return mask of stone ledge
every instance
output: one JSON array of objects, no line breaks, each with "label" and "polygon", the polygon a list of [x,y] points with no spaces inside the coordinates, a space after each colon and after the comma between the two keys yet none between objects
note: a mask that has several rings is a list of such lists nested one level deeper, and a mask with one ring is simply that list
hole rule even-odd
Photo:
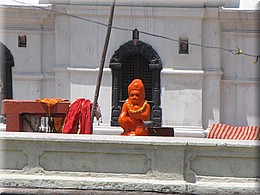
[{"label": "stone ledge", "polygon": [[60,134],[0,132],[1,150],[4,157],[1,167],[0,187],[9,188],[17,187],[22,188],[67,189],[100,190],[113,190],[146,191],[170,193],[189,193],[202,194],[206,192],[225,194],[244,194],[245,190],[248,194],[257,194],[259,189],[257,186],[260,176],[256,165],[260,159],[258,152],[260,146],[259,141],[224,140],[201,138],[193,138],[142,136],[88,135]]},{"label": "stone ledge", "polygon": [[13,141],[19,141],[22,143],[29,141],[48,142],[52,142],[56,143],[60,142],[67,143],[65,142],[71,143],[75,143],[79,144],[86,143],[95,143],[118,144],[127,144],[134,145],[138,144],[145,145],[159,145],[178,146],[176,145],[183,146],[201,146],[208,147],[219,146],[232,147],[251,148],[260,147],[260,141],[244,140],[211,139],[203,138],[179,137],[171,137],[149,136],[130,136],[108,135],[99,135],[77,134],[69,134],[47,133],[42,133],[22,132],[16,133],[18,132],[8,132],[2,131],[4,132],[0,132],[0,142]]}]

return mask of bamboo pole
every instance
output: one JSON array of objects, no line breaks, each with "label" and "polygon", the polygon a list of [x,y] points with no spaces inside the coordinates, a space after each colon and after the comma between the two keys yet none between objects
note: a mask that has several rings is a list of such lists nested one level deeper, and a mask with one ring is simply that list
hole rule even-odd
[{"label": "bamboo pole", "polygon": [[114,10],[116,0],[113,0],[113,1],[110,8],[110,12],[108,25],[105,42],[104,45],[102,54],[100,64],[99,72],[96,85],[94,100],[93,105],[91,111],[91,121],[93,125],[95,113],[96,111],[99,94],[100,88],[103,72],[104,65],[107,51],[108,46],[110,37],[112,24],[113,20]]}]

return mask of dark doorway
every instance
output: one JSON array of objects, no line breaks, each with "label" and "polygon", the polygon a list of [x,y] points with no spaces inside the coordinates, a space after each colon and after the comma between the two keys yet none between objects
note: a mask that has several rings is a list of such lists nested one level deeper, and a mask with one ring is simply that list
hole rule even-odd
[{"label": "dark doorway", "polygon": [[146,100],[150,101],[150,104],[153,100],[152,99],[152,72],[150,68],[149,67],[149,62],[143,55],[136,53],[138,54],[132,54],[123,61],[122,66],[122,79],[122,87],[121,85],[122,91],[122,98],[120,99],[124,100],[128,98],[128,92],[127,90],[128,86],[132,81],[132,80],[137,78],[142,79],[143,82],[145,87],[146,95]]},{"label": "dark doorway", "polygon": [[4,44],[0,42],[0,112],[1,110],[0,116],[2,112],[2,100],[5,99],[12,99],[13,97],[12,78],[12,68],[14,65],[13,55],[12,55],[10,51]]},{"label": "dark doorway", "polygon": [[151,122],[151,126],[161,126],[162,117],[160,103],[161,105],[160,96],[161,89],[160,86],[160,73],[162,68],[161,61],[158,55],[153,48],[149,45],[139,40],[135,46],[132,41],[129,41],[123,45],[115,52],[110,61],[110,67],[112,70],[112,102],[111,125],[114,126],[118,126],[118,118],[123,104],[128,97],[128,93],[127,89],[132,80],[136,78],[142,79],[145,87],[146,93],[146,99],[151,106],[151,113],[150,118]]}]

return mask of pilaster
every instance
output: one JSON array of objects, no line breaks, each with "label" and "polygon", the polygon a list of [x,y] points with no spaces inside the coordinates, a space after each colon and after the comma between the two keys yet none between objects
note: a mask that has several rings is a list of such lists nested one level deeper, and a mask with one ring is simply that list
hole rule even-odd
[{"label": "pilaster", "polygon": [[[205,13],[204,17],[202,21],[202,45],[206,47],[202,47],[202,66],[204,70],[203,82],[202,91],[203,91],[202,98],[202,124],[204,129],[206,129],[214,123],[220,123],[220,82],[222,74],[220,59],[221,50],[217,48],[221,47],[220,37],[221,39],[221,28],[219,18],[219,8],[205,8]],[[212,46],[216,47],[216,49],[211,49],[206,46]]]}]

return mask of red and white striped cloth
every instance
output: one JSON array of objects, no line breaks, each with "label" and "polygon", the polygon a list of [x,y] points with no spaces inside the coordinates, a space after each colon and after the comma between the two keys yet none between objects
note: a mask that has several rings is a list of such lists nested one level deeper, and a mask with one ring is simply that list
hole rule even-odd
[{"label": "red and white striped cloth", "polygon": [[224,124],[213,124],[207,136],[207,138],[220,139],[227,139],[246,140],[260,140],[260,126],[231,126]]}]

